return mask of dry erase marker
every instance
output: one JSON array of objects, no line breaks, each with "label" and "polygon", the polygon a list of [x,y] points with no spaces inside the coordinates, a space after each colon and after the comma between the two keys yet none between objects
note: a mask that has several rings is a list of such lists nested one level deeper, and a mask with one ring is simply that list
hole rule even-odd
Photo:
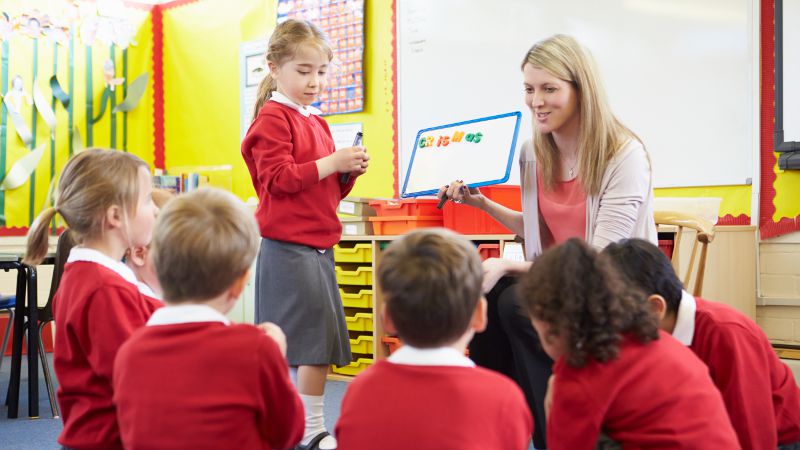
[{"label": "dry erase marker", "polygon": [[[357,131],[352,147],[355,147],[361,145],[362,140],[363,136],[363,133],[359,131],[358,133]],[[348,173],[343,173],[340,177],[340,183],[345,184],[349,182],[350,174]]]}]

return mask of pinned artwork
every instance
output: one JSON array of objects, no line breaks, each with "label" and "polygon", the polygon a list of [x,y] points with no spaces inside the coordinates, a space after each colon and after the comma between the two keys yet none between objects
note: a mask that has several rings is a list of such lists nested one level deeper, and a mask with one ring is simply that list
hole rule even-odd
[{"label": "pinned artwork", "polygon": [[21,114],[21,109],[23,102],[29,106],[33,105],[32,97],[24,90],[24,81],[20,75],[16,75],[11,81],[11,86],[8,92],[3,95],[3,101],[6,106],[11,121],[18,135],[23,142],[25,146],[29,146],[32,141],[32,134],[30,129]]},{"label": "pinned artwork", "polygon": [[363,68],[364,34],[364,0],[279,0],[277,10],[279,23],[290,18],[296,18],[308,20],[316,24],[328,35],[334,54],[327,87],[321,94],[316,105],[325,115],[349,113],[362,111],[364,106]]}]

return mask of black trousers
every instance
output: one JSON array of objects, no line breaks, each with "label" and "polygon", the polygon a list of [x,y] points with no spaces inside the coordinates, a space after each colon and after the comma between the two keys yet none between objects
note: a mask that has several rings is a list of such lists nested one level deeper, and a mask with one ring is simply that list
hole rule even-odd
[{"label": "black trousers", "polygon": [[548,379],[552,373],[552,359],[543,351],[537,334],[527,314],[519,304],[515,287],[516,279],[512,277],[503,277],[487,295],[488,309],[488,323],[485,331],[475,336],[469,346],[470,358],[478,365],[504,374],[516,381],[523,391],[534,419],[533,444],[538,449],[546,449],[546,423],[544,411],[544,399],[546,392]]}]

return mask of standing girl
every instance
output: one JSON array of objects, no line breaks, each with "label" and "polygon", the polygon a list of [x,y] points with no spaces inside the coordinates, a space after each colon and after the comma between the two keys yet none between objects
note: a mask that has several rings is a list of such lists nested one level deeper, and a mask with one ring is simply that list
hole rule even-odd
[{"label": "standing girl", "polygon": [[515,289],[506,289],[515,281],[507,275],[517,276],[526,272],[532,262],[545,249],[574,237],[581,238],[597,249],[624,238],[639,237],[655,243],[657,238],[653,214],[653,194],[650,161],[641,141],[613,115],[591,55],[571,36],[556,35],[537,43],[527,52],[521,64],[525,102],[531,113],[534,127],[533,138],[522,146],[519,159],[522,201],[522,212],[513,211],[484,197],[478,189],[466,189],[460,181],[442,188],[438,194],[483,210],[525,240],[525,261],[520,262],[491,257],[484,262],[484,290],[487,294],[489,323],[485,332],[477,335],[470,345],[470,356],[480,365],[500,371],[514,378],[524,390],[535,419],[534,443],[536,448],[546,448],[543,398],[552,363],[549,357],[540,350],[536,334],[516,298]]},{"label": "standing girl", "polygon": [[57,441],[66,448],[122,448],[112,397],[112,371],[114,359],[121,344],[138,328],[143,326],[160,303],[139,294],[135,274],[121,261],[127,248],[147,245],[150,241],[157,211],[151,197],[152,183],[149,168],[145,162],[132,154],[109,150],[91,149],[74,156],[66,165],[60,177],[55,204],[40,214],[29,231],[25,263],[32,265],[40,263],[48,250],[48,227],[57,212],[63,217],[78,245],[71,251],[53,302],[56,326],[54,366],[60,385],[57,395],[65,427]]},{"label": "standing girl", "polygon": [[356,177],[366,172],[368,158],[365,147],[350,147],[336,151],[329,127],[312,104],[325,86],[333,52],[324,34],[311,22],[290,19],[277,26],[269,41],[266,57],[270,72],[260,84],[253,121],[242,144],[242,153],[259,199],[256,216],[263,239],[257,261],[256,299],[256,322],[272,321],[283,329],[287,337],[287,359],[290,366],[297,367],[297,384],[306,412],[306,431],[300,447],[304,449],[335,449],[337,441],[325,430],[322,398],[329,364],[346,365],[351,361],[349,338],[335,274],[332,246],[341,238],[341,225],[336,214],[337,203],[352,189]]}]

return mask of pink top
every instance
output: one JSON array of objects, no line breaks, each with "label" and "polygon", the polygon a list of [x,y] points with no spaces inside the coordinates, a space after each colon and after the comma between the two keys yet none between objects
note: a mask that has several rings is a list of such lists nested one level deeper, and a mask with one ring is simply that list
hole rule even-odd
[{"label": "pink top", "polygon": [[546,190],[543,185],[541,176],[537,176],[537,183],[538,205],[542,219],[551,233],[555,245],[560,244],[573,237],[586,239],[586,194],[582,186],[578,181],[577,177],[569,181],[558,181],[552,191]]}]

